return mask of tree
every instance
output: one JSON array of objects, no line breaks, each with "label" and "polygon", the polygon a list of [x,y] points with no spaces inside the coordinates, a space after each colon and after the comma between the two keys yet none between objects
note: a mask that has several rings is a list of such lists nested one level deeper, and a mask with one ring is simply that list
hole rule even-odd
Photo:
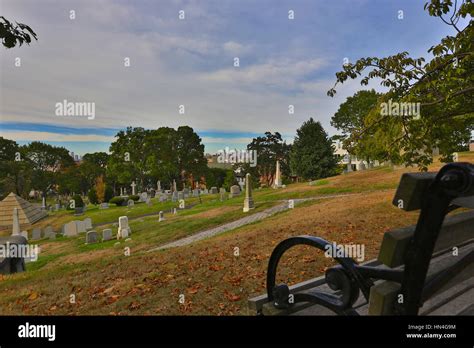
[{"label": "tree", "polygon": [[61,147],[57,147],[40,142],[35,141],[24,147],[25,156],[32,168],[32,178],[31,176],[32,187],[43,192],[43,197],[45,197],[48,190],[52,188],[60,182],[61,172],[67,170],[65,169],[76,164],[65,148]]},{"label": "tree", "polygon": [[105,183],[102,175],[96,179],[95,186],[95,190],[97,197],[98,204],[99,203],[103,203],[105,200]]},{"label": "tree", "polygon": [[5,196],[12,191],[21,196],[26,197],[29,191],[31,184],[31,171],[26,158],[25,159],[23,148],[18,145],[15,141],[0,137],[0,196]]},{"label": "tree", "polygon": [[4,17],[0,15],[0,38],[2,43],[5,48],[14,48],[18,43],[20,47],[24,43],[30,44],[32,37],[37,41],[37,35],[28,25],[21,23],[16,22],[16,25],[13,24]]},{"label": "tree", "polygon": [[432,161],[431,148],[439,147],[443,161],[449,161],[454,150],[467,141],[474,128],[474,59],[474,22],[469,20],[464,28],[459,27],[460,18],[470,19],[474,11],[472,0],[463,0],[458,7],[458,1],[446,0],[432,0],[424,5],[430,16],[438,17],[453,29],[454,36],[449,35],[441,39],[440,43],[427,50],[434,56],[427,64],[424,58],[412,58],[407,51],[383,58],[373,57],[362,58],[353,63],[344,65],[342,71],[336,73],[336,82],[333,88],[328,91],[328,96],[334,96],[336,92],[335,87],[350,79],[362,77],[361,84],[366,86],[370,79],[380,79],[380,84],[390,89],[378,102],[385,103],[392,101],[399,103],[419,103],[421,111],[419,118],[408,115],[400,115],[396,117],[382,113],[378,110],[373,110],[366,119],[363,129],[352,134],[350,138],[352,142],[357,143],[371,136],[388,159],[398,160],[408,165],[417,164],[424,170]]},{"label": "tree", "polygon": [[227,170],[226,173],[226,175],[223,183],[222,186],[224,188],[228,191],[230,191],[231,186],[236,185],[238,184],[237,179],[236,181],[235,175],[233,170]]},{"label": "tree", "polygon": [[265,136],[254,138],[251,143],[247,145],[247,151],[256,151],[258,160],[256,167],[251,167],[249,163],[241,164],[237,164],[234,169],[239,169],[245,173],[250,173],[255,178],[260,178],[261,183],[267,186],[273,185],[276,168],[276,160],[280,161],[280,167],[283,175],[290,175],[289,160],[289,155],[291,147],[282,138],[281,134],[277,132],[273,134],[270,132],[266,132]]},{"label": "tree", "polygon": [[305,179],[315,179],[327,177],[335,174],[337,166],[337,160],[334,154],[332,143],[327,134],[319,122],[315,122],[312,117],[308,121],[304,122],[302,126],[298,129],[290,154],[290,165],[293,173]]},{"label": "tree", "polygon": [[176,151],[177,167],[180,175],[183,182],[189,181],[190,178],[197,178],[203,176],[207,169],[207,161],[204,155],[204,146],[201,142],[201,138],[197,135],[191,127],[187,126],[182,126],[177,129],[177,142]]}]

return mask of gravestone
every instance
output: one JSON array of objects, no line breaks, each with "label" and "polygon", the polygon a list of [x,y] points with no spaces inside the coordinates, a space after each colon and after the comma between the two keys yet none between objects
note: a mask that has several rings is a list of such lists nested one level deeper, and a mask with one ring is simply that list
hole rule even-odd
[{"label": "gravestone", "polygon": [[212,194],[217,194],[218,192],[218,191],[217,187],[211,187],[210,192]]},{"label": "gravestone", "polygon": [[194,189],[193,192],[193,197],[198,197],[199,195],[199,189]]},{"label": "gravestone", "polygon": [[[77,236],[78,233],[77,228],[76,221],[72,221],[67,223],[63,226],[63,232],[64,236],[70,237]],[[46,237],[46,232],[45,235]]]},{"label": "gravestone", "polygon": [[140,195],[139,201],[142,202],[146,202],[146,201],[148,197],[148,196],[147,192],[142,192]]},{"label": "gravestone", "polygon": [[177,191],[173,191],[172,196],[172,202],[176,202],[178,199],[178,193]]},{"label": "gravestone", "polygon": [[[54,233],[52,227],[50,226],[48,226],[44,229],[43,233],[43,237],[45,238],[49,238],[50,234]],[[64,231],[61,232],[64,234]],[[63,227],[64,229],[64,226]]]},{"label": "gravestone", "polygon": [[107,241],[112,239],[112,229],[104,229],[102,232],[102,241]]},{"label": "gravestone", "polygon": [[207,188],[203,190],[202,193],[203,194],[205,195],[209,194],[209,190]]},{"label": "gravestone", "polygon": [[104,202],[99,205],[99,209],[107,209],[109,208],[109,204],[106,202]]},{"label": "gravestone", "polygon": [[87,230],[85,221],[75,220],[77,233],[85,233]]},{"label": "gravestone", "polygon": [[176,192],[177,190],[177,185],[175,180],[173,180],[172,192]]},{"label": "gravestone", "polygon": [[51,232],[48,236],[49,239],[52,240],[56,239],[57,234],[53,232]]},{"label": "gravestone", "polygon": [[161,192],[162,188],[161,190],[161,182],[159,179],[157,182],[157,192]]},{"label": "gravestone", "polygon": [[41,239],[41,228],[34,228],[32,231],[32,235],[31,239],[33,240],[37,240]]},{"label": "gravestone", "polygon": [[135,185],[137,184],[133,181],[131,185],[130,185],[132,189],[132,195],[136,195],[135,189],[137,185]]},{"label": "gravestone", "polygon": [[167,200],[167,196],[163,194],[162,193],[159,197],[159,202],[162,203],[160,202],[165,202]]},{"label": "gravestone", "polygon": [[60,209],[60,205],[61,204],[57,203],[55,205],[55,211],[61,210]]},{"label": "gravestone", "polygon": [[84,222],[86,230],[92,229],[93,228],[92,226],[92,222],[91,218],[87,218],[83,220],[85,221]]},{"label": "gravestone", "polygon": [[173,208],[173,214],[176,215],[177,213],[177,208]]},{"label": "gravestone", "polygon": [[131,199],[130,198],[127,202],[127,206],[129,207],[133,207],[134,205],[134,201]]},{"label": "gravestone", "polygon": [[163,211],[160,211],[159,214],[159,222],[163,221],[164,220],[165,220]]},{"label": "gravestone", "polygon": [[229,197],[232,198],[239,196],[241,192],[240,190],[240,186],[238,185],[233,185],[232,187],[231,185]]},{"label": "gravestone", "polygon": [[126,216],[122,216],[120,217],[119,218],[119,224],[117,236],[117,239],[126,238],[131,234],[131,230],[128,224],[128,217]]},{"label": "gravestone", "polygon": [[98,243],[98,234],[95,230],[91,230],[86,233],[86,244]]},{"label": "gravestone", "polygon": [[189,197],[189,192],[190,194],[189,188],[183,188],[183,198],[185,198]]},{"label": "gravestone", "polygon": [[245,179],[246,177],[245,186],[245,196],[244,203],[243,212],[248,212],[252,209],[254,209],[254,202],[252,196],[252,188],[251,177],[250,173],[247,173]]},{"label": "gravestone", "polygon": [[178,194],[178,198],[177,196],[178,200],[180,200],[184,199],[184,195],[183,191],[179,191]]},{"label": "gravestone", "polygon": [[276,163],[276,170],[275,177],[274,181],[273,188],[279,188],[282,186],[281,171],[280,167],[280,163],[278,160]]},{"label": "gravestone", "polygon": [[12,236],[19,235],[20,235],[20,226],[19,217],[18,208],[13,208],[13,217],[12,232]]}]

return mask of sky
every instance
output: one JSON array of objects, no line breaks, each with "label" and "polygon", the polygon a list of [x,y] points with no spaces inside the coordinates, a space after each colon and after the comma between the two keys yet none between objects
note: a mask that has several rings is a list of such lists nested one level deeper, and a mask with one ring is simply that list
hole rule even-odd
[{"label": "sky", "polygon": [[[38,35],[38,42],[8,50],[0,47],[0,135],[23,144],[37,140],[68,149],[82,155],[88,152],[107,151],[117,132],[129,126],[149,128],[191,126],[201,136],[207,153],[214,153],[226,147],[244,149],[251,139],[267,131],[278,132],[290,143],[303,122],[311,117],[320,122],[330,136],[338,133],[330,124],[330,120],[342,102],[358,90],[370,88],[383,91],[377,81],[363,87],[355,80],[338,87],[336,97],[330,98],[325,94],[335,83],[335,75],[347,58],[351,63],[362,57],[375,56],[381,57],[407,50],[412,56],[431,58],[426,50],[452,31],[438,19],[429,16],[423,7],[426,0],[203,0],[195,1],[173,0],[0,0],[0,14],[11,20],[28,24]],[[95,103],[95,117],[58,116],[56,104],[65,101],[73,103]],[[294,105],[294,114],[289,114],[289,105]],[[293,11],[294,19],[289,19],[289,11]],[[184,106],[184,113],[180,113],[180,106]],[[236,57],[240,66],[234,65]]]}]

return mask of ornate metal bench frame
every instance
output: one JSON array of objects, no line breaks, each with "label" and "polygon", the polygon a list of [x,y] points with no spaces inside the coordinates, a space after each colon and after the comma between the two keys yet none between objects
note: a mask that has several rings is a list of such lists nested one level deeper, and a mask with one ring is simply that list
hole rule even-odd
[{"label": "ornate metal bench frame", "polygon": [[403,296],[403,303],[395,303],[394,313],[401,315],[417,315],[421,304],[445,284],[468,266],[474,262],[474,250],[462,257],[459,261],[448,268],[426,279],[431,258],[443,222],[446,215],[460,206],[453,204],[453,199],[474,195],[474,165],[467,163],[451,163],[444,166],[437,174],[421,198],[421,210],[414,235],[411,240],[405,255],[404,270],[392,269],[384,269],[359,265],[350,257],[334,258],[339,264],[326,270],[325,277],[328,286],[333,290],[339,290],[342,295],[337,295],[314,290],[290,295],[289,287],[285,284],[276,285],[276,275],[279,262],[284,253],[289,249],[297,245],[308,245],[324,251],[329,242],[321,238],[306,235],[289,238],[279,243],[273,251],[269,261],[266,282],[268,300],[277,308],[287,308],[299,302],[308,302],[323,306],[340,315],[358,315],[353,306],[360,293],[369,301],[370,289],[374,284],[373,280],[388,280],[401,284],[400,292]]}]

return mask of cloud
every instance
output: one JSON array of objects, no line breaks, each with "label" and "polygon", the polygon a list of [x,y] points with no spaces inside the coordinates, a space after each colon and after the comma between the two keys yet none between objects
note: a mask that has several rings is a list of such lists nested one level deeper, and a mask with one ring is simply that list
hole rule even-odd
[{"label": "cloud", "polygon": [[1,136],[15,141],[35,141],[58,142],[104,142],[109,143],[114,141],[114,136],[107,136],[91,134],[66,134],[47,132],[25,131],[16,131],[2,130]]},{"label": "cloud", "polygon": [[231,68],[223,69],[207,74],[200,76],[204,80],[208,80],[223,83],[237,83],[256,84],[271,85],[288,88],[293,88],[303,78],[307,75],[323,68],[326,64],[325,60],[321,58],[297,61],[281,58],[283,59],[273,59],[261,64],[250,65],[246,65],[245,61],[240,60],[240,66]]}]

